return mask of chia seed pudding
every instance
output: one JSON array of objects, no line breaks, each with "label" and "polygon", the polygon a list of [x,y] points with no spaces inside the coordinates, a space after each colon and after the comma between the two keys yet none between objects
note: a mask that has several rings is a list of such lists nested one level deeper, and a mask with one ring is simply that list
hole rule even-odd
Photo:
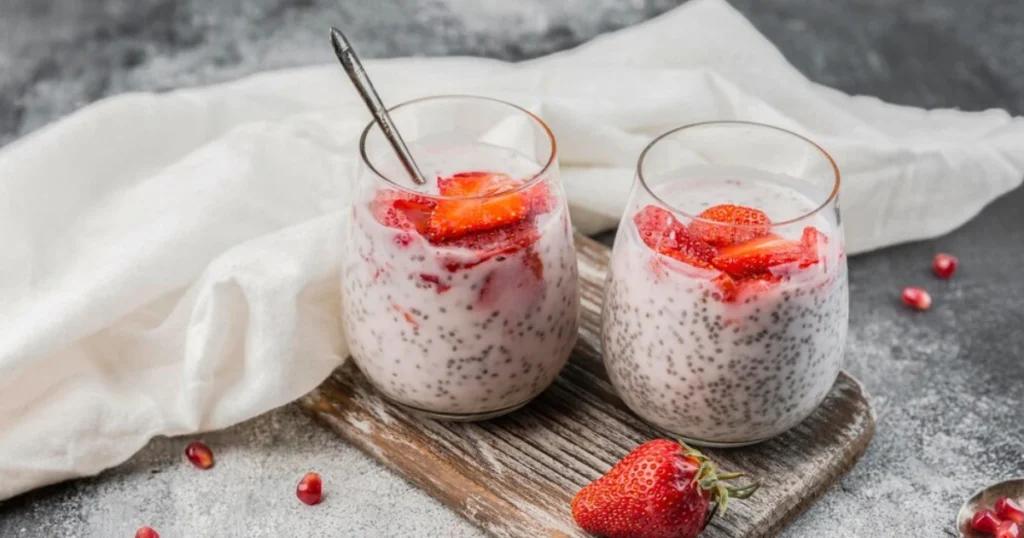
[{"label": "chia seed pudding", "polygon": [[[420,196],[385,188],[377,190],[370,201],[355,205],[349,235],[352,256],[343,269],[343,320],[352,355],[362,372],[388,399],[438,418],[475,419],[498,415],[522,406],[545,389],[565,365],[577,337],[579,306],[576,259],[566,205],[558,182],[546,176],[524,189],[483,199],[447,199],[431,192]],[[440,192],[474,189],[482,182],[511,182],[496,192],[517,188],[540,171],[540,165],[507,149],[480,144],[469,147],[432,147],[420,164],[424,171],[437,176]],[[501,213],[508,208],[529,207],[524,213]],[[487,172],[455,173],[464,170],[492,170]],[[492,213],[480,216],[477,205]],[[494,226],[493,215],[505,220]]]},{"label": "chia seed pudding", "polygon": [[[847,271],[840,226],[815,211],[821,205],[776,177],[751,170],[730,174],[726,178],[669,180],[654,190],[657,200],[637,195],[619,230],[611,263],[602,319],[604,359],[611,381],[627,405],[646,421],[698,444],[730,446],[755,443],[783,433],[810,415],[828,393],[838,374],[847,331],[848,311]],[[659,206],[658,199],[672,205],[673,212]],[[682,215],[706,216],[691,220]]]}]

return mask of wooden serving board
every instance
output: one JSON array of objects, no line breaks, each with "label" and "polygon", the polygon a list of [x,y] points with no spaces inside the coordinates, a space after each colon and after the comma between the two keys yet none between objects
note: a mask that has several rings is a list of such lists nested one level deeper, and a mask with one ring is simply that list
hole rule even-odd
[{"label": "wooden serving board", "polygon": [[[651,438],[666,436],[633,415],[615,394],[602,365],[600,351],[600,313],[609,248],[577,234],[582,303],[580,335],[573,356],[553,386],[525,408],[501,418],[479,423],[448,423],[420,418],[382,400],[350,360],[315,390],[299,401],[304,410],[376,459],[491,534],[498,537],[584,537],[589,535],[574,525],[569,508],[572,497],[581,487],[600,476],[634,447]],[[741,470],[765,483],[751,500],[731,503],[727,517],[714,519],[703,535],[707,538],[772,537],[823,494],[853,465],[872,439],[875,419],[861,384],[842,372],[826,400],[810,418],[780,437],[748,448],[704,450],[726,470]]]}]

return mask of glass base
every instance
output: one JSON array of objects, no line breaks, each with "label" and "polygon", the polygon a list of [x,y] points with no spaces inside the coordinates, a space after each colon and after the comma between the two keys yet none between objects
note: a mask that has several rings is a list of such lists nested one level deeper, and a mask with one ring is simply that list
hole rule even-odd
[{"label": "glass base", "polygon": [[733,441],[720,441],[706,440],[679,433],[672,432],[671,430],[656,425],[641,417],[643,421],[658,430],[666,433],[669,438],[674,438],[694,447],[723,448],[736,448],[749,446],[761,443],[775,438],[786,433],[796,425],[791,426],[775,434],[768,436],[751,440]]},{"label": "glass base", "polygon": [[402,409],[423,417],[441,421],[458,422],[468,422],[488,420],[499,417],[518,410],[530,403],[534,399],[531,398],[523,402],[504,408],[476,413],[448,413],[429,410],[419,408],[402,403],[383,395],[385,399]]},{"label": "glass base", "polygon": [[673,436],[689,445],[696,447],[721,448],[736,448],[754,445],[772,439],[778,435],[747,441],[728,442],[708,441],[668,432]]}]

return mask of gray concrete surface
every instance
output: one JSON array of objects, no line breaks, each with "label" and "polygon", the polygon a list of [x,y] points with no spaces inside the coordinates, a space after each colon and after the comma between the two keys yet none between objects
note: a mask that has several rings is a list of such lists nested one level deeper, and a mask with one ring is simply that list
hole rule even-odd
[{"label": "gray concrete surface", "polygon": [[[783,534],[789,538],[945,536],[961,499],[986,482],[1024,473],[1024,424],[1019,417],[1024,399],[1024,272],[1024,190],[1001,198],[967,226],[945,237],[859,256],[851,260],[851,328],[846,365],[870,390],[880,418],[875,442],[851,473]],[[326,24],[342,24],[365,56],[472,54],[517,60],[568,47],[599,34],[649,18],[682,2],[678,0],[333,0],[0,0],[0,145],[96,99],[128,90],[157,90],[230,79],[262,69],[333,61],[322,32]],[[131,461],[98,477],[53,486],[0,504],[0,537],[125,537],[143,523],[156,527],[164,537],[364,537],[480,536],[477,530],[288,406],[230,429],[201,437],[217,450],[218,466],[205,474],[180,463],[184,439],[156,439]],[[997,107],[1024,113],[1024,2],[1013,0],[735,0],[735,4],[810,78],[852,93],[864,93],[915,106],[949,106],[972,110]],[[293,500],[295,482],[309,468],[323,473],[327,495],[322,506],[306,508]],[[898,290],[912,283],[930,287],[936,304],[928,313],[911,313],[899,305]],[[950,251],[963,259],[962,271],[949,283],[934,282],[927,269],[935,251]]]}]

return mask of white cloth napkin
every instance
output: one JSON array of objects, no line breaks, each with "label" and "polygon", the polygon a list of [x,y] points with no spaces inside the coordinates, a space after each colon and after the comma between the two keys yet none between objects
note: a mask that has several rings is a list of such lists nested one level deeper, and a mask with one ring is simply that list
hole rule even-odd
[{"label": "white cloth napkin", "polygon": [[[339,271],[346,199],[356,165],[355,137],[369,118],[338,65],[329,65],[261,74],[231,83],[159,94],[127,94],[101,101],[0,150],[0,500],[48,483],[95,473],[124,461],[155,435],[174,435],[225,427],[295,399],[315,387],[347,355],[339,324]],[[614,226],[624,206],[639,152],[656,135],[675,126],[708,119],[744,119],[774,124],[806,134],[831,151],[844,173],[842,199],[850,253],[941,234],[961,225],[997,196],[1019,185],[1024,171],[1024,121],[1001,112],[925,111],[843,94],[807,81],[738,13],[721,0],[696,0],[655,20],[601,38],[571,51],[519,64],[471,58],[403,59],[365,62],[387,103],[433,94],[464,93],[498,97],[531,108],[550,124],[559,141],[563,177],[576,226],[587,233]]]}]

